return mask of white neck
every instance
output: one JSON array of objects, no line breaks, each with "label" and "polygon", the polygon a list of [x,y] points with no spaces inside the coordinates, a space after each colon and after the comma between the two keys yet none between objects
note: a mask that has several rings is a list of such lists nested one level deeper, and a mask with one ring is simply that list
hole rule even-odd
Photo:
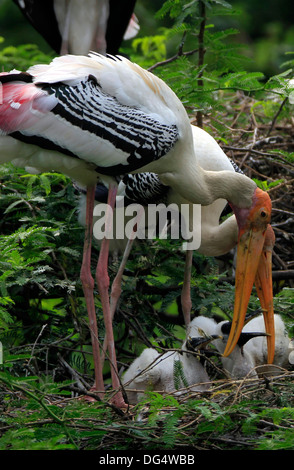
[{"label": "white neck", "polygon": [[251,208],[253,195],[257,185],[250,179],[242,174],[230,171],[204,171],[196,162],[195,155],[187,162],[180,162],[181,166],[177,167],[176,171],[171,170],[168,172],[158,174],[163,184],[170,186],[187,200],[195,204],[208,205],[212,204],[215,200],[221,198],[233,203],[236,207],[243,208]]},{"label": "white neck", "polygon": [[236,246],[238,238],[238,228],[235,216],[233,215],[220,224],[218,225],[213,225],[206,223],[202,218],[201,225],[201,243],[200,247],[197,251],[203,255],[212,256],[220,256],[228,252]]}]

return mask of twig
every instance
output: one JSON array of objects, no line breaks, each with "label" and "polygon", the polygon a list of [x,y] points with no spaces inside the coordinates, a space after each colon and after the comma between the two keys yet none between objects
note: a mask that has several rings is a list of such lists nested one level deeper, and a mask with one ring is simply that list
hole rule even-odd
[{"label": "twig", "polygon": [[[278,158],[280,159],[290,166],[293,166],[294,168],[294,164],[288,161],[282,156],[277,153],[272,153],[259,151],[252,148],[250,148],[250,152],[254,154],[259,155],[263,157],[267,157],[266,156],[273,158]],[[223,148],[227,150],[230,150],[242,152],[248,152],[248,148],[246,147],[238,147],[226,145],[222,145]]]},{"label": "twig", "polygon": [[152,72],[154,69],[160,66],[163,66],[172,62],[183,56],[190,56],[194,54],[199,50],[198,48],[190,51],[184,52],[183,51],[183,47],[185,42],[186,36],[186,32],[184,32],[178,51],[175,55],[163,61],[160,61],[156,63],[148,68],[148,71]]},{"label": "twig", "polygon": [[285,181],[274,187],[269,189],[269,190],[266,191],[269,193],[270,193],[283,187],[283,186],[290,185],[294,182],[294,177],[293,179],[286,181]]},{"label": "twig", "polygon": [[273,119],[270,127],[268,131],[267,136],[269,136],[273,129],[273,127],[274,127],[278,117],[280,114],[284,106],[288,99],[288,97],[285,97],[280,106],[276,114]]},{"label": "twig", "polygon": [[50,407],[49,407],[43,402],[43,398],[40,398],[37,396],[32,392],[18,384],[10,381],[4,378],[5,377],[0,377],[0,381],[4,382],[7,386],[20,391],[27,395],[39,403],[46,411],[51,417],[53,420],[59,424],[63,425],[64,423],[63,419],[61,419],[56,415],[55,414]]},{"label": "twig", "polygon": [[163,61],[158,62],[148,68],[148,71],[152,71],[156,68],[160,66],[163,66],[176,60],[180,57],[183,56],[189,56],[194,54],[199,51],[197,50],[199,49],[195,49],[187,52],[182,52],[181,54],[177,53],[177,54]]},{"label": "twig", "polygon": [[282,270],[278,271],[274,271],[272,272],[272,276],[273,280],[281,280],[294,279],[294,270]]},{"label": "twig", "polygon": [[[85,385],[89,387],[90,388],[89,386],[84,379],[80,377],[78,373],[64,360],[60,354],[61,353],[57,353],[57,358],[58,356],[59,361],[66,370],[68,370],[77,383],[79,387],[80,390],[83,390],[83,393],[88,393],[88,391],[85,386]],[[97,397],[97,400],[100,400],[100,397]]]},{"label": "twig", "polygon": [[35,349],[36,346],[39,339],[42,335],[44,330],[47,326],[47,324],[46,324],[42,326],[41,330],[38,335],[33,345],[31,353],[31,356],[29,360],[27,365],[29,366],[31,361],[32,360]]}]

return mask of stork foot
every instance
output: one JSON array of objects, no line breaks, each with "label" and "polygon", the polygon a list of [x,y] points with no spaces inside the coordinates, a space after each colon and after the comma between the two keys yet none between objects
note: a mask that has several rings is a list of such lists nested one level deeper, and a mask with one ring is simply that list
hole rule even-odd
[{"label": "stork foot", "polygon": [[121,409],[125,409],[129,408],[129,405],[125,403],[125,402],[121,393],[118,393],[111,401],[112,405],[113,405],[117,408]]},{"label": "stork foot", "polygon": [[98,390],[94,383],[94,385],[88,390],[80,390],[85,393],[80,397],[79,396],[79,400],[85,400],[83,401],[94,403],[92,402],[100,401],[104,398],[105,394],[105,392],[101,392],[101,390]]}]

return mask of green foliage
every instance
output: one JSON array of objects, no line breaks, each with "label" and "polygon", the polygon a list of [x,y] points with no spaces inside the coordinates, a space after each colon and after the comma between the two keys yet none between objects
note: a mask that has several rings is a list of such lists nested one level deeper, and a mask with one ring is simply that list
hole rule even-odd
[{"label": "green foliage", "polygon": [[[200,13],[199,8],[200,1],[194,0],[188,3],[184,0],[167,0],[156,14],[157,18],[162,18],[168,14],[172,18],[174,19],[176,24],[181,24],[188,20],[191,20]],[[232,8],[231,4],[222,0],[203,0],[202,2],[208,9],[212,9],[217,5],[221,5],[224,9],[231,10]]]},{"label": "green foliage", "polygon": [[[39,50],[37,46],[33,44],[25,44],[17,46],[8,46],[3,48],[0,52],[0,63],[1,71],[7,72],[13,69],[16,69],[22,71],[26,71],[31,65],[36,64],[41,64],[50,62],[54,56],[46,54]],[[3,41],[3,38],[0,37],[0,45]]]},{"label": "green foliage", "polygon": [[280,179],[281,180],[277,180],[270,182],[266,181],[262,181],[256,178],[252,178],[256,183],[259,188],[265,191],[269,191],[268,190],[277,186],[281,183],[283,183],[284,180]]},{"label": "green foliage", "polygon": [[[222,90],[241,90],[250,92],[263,89],[263,74],[259,72],[249,72],[243,69],[248,61],[243,46],[230,39],[237,35],[238,31],[234,28],[220,30],[211,22],[216,15],[235,15],[236,13],[228,2],[211,0],[186,2],[186,0],[166,1],[157,14],[158,19],[168,16],[174,21],[170,28],[161,28],[161,35],[156,35],[151,38],[137,38],[132,42],[136,52],[134,60],[146,67],[152,64],[152,71],[157,74],[168,84],[187,107],[199,112],[208,113],[212,109],[223,111],[224,104],[217,94]],[[173,44],[173,51],[178,46],[178,52],[170,59],[166,56],[169,49],[169,44]],[[139,44],[144,57],[136,55]],[[153,50],[156,46],[156,56]],[[155,66],[154,60],[158,62]]]},{"label": "green foliage", "polygon": [[268,435],[262,441],[258,447],[258,450],[293,450],[294,433],[292,429],[284,429],[280,430],[278,429],[273,432],[265,434]]},{"label": "green foliage", "polygon": [[174,385],[176,390],[177,390],[184,387],[188,387],[189,385],[186,378],[184,374],[183,365],[181,361],[179,360],[175,360],[174,363],[174,372],[173,370],[174,378]]},{"label": "green foliage", "polygon": [[148,57],[148,60],[153,61],[161,61],[166,59],[166,36],[162,35],[157,35],[155,36],[150,36],[141,38],[137,38],[133,40],[132,45],[135,52],[142,56]]},{"label": "green foliage", "polygon": [[243,426],[243,431],[247,434],[252,434],[256,431],[261,421],[273,422],[274,425],[277,429],[277,431],[266,432],[265,437],[261,439],[257,447],[258,450],[293,450],[293,444],[294,432],[291,428],[293,423],[294,413],[293,408],[285,407],[281,408],[268,408],[257,413],[252,413],[248,416],[246,421]]},{"label": "green foliage", "polygon": [[[78,250],[63,246],[63,235],[75,209],[72,205],[70,212],[65,213],[63,220],[52,215],[57,208],[64,205],[61,199],[66,192],[60,186],[69,181],[64,176],[55,174],[49,175],[26,175],[23,171],[19,171],[20,178],[13,176],[14,169],[9,167],[6,177],[6,183],[2,192],[1,205],[3,209],[2,232],[7,230],[7,235],[3,234],[0,240],[1,247],[0,270],[0,291],[3,297],[9,298],[8,289],[19,293],[23,288],[42,291],[46,292],[58,284],[70,291],[74,288],[74,284],[63,279],[57,280],[52,265],[52,256],[66,254],[76,259],[81,256]],[[50,196],[52,184],[55,190],[59,186],[59,190]],[[16,222],[15,231],[11,232],[11,224]],[[68,196],[73,191],[70,183]],[[33,184],[37,190],[33,192]]]}]

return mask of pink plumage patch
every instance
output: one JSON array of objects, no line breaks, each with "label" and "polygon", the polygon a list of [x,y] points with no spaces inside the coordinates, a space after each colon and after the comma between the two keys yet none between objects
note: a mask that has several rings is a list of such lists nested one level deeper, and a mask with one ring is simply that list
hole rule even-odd
[{"label": "pink plumage patch", "polygon": [[14,73],[9,77],[10,74],[0,74],[0,131],[3,133],[8,134],[13,132],[30,128],[40,118],[40,114],[43,115],[50,111],[55,104],[54,98],[49,96],[45,91],[31,83],[26,83],[25,81],[21,81],[21,76],[24,74],[19,74],[20,79],[17,80],[18,75]]}]

